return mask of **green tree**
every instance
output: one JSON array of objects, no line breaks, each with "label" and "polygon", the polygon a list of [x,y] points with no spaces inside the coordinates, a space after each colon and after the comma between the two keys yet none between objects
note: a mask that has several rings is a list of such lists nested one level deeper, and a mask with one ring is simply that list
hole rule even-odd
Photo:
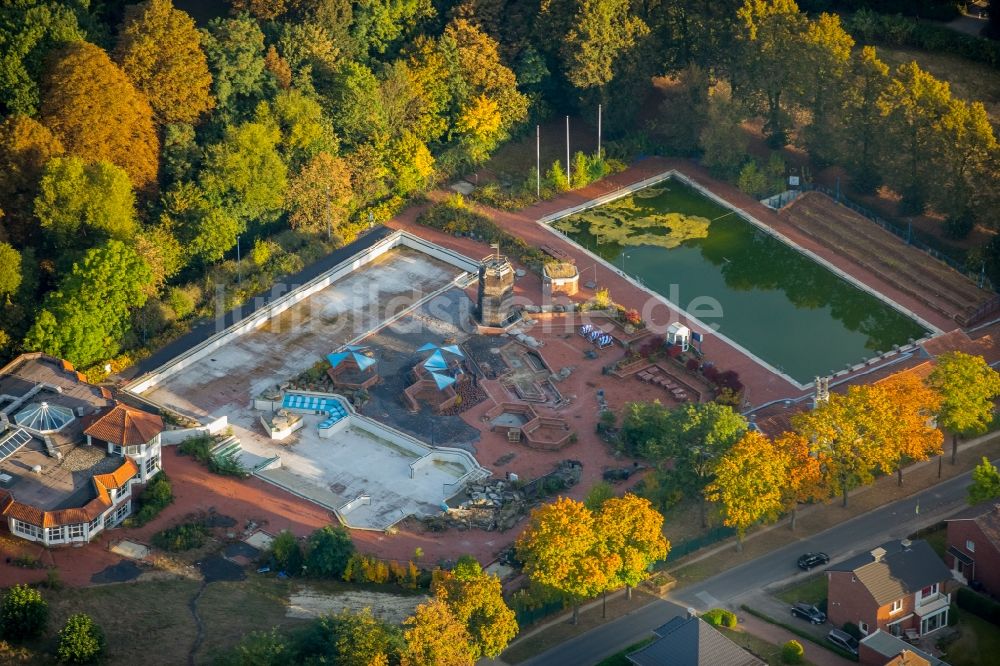
[{"label": "green tree", "polygon": [[637,39],[648,33],[649,29],[643,20],[631,13],[631,3],[626,0],[579,0],[574,19],[564,41],[564,59],[567,64],[566,78],[578,89],[600,88],[609,83],[614,75],[613,67],[620,53],[634,47]]},{"label": "green tree", "polygon": [[1000,497],[1000,471],[984,456],[982,462],[972,470],[972,482],[968,489],[968,504],[973,505]]},{"label": "green tree", "polygon": [[104,634],[100,627],[94,623],[93,619],[85,613],[77,613],[70,616],[59,633],[59,642],[57,650],[57,658],[64,663],[90,663],[98,660],[105,648],[105,639]]},{"label": "green tree", "polygon": [[484,657],[492,659],[498,657],[516,635],[518,630],[515,614],[504,602],[501,583],[497,576],[485,573],[473,558],[463,556],[455,570],[441,573],[434,586],[436,595],[445,601],[456,618],[464,624],[470,637],[474,660]]},{"label": "green tree", "polygon": [[16,2],[4,2],[0,8],[0,115],[15,114],[34,115],[38,108],[40,96],[37,83],[44,68],[45,59],[52,50],[64,44],[86,39],[85,33],[79,24],[80,16],[86,16],[87,3],[77,2],[71,3],[40,0],[20,0]]},{"label": "green tree", "polygon": [[62,249],[92,246],[109,238],[126,241],[134,237],[138,228],[135,209],[135,198],[128,175],[121,168],[106,162],[87,163],[77,157],[56,157],[49,162],[42,177],[34,207],[35,213],[43,229],[51,235],[57,246]]},{"label": "green tree", "polygon": [[295,656],[287,638],[278,631],[277,627],[273,627],[270,631],[255,631],[246,636],[234,647],[230,653],[219,658],[217,662],[222,666],[285,666],[292,663]]},{"label": "green tree", "polygon": [[931,180],[934,207],[954,218],[972,214],[975,209],[974,190],[979,188],[982,182],[990,178],[989,169],[990,160],[996,156],[998,145],[987,112],[981,102],[968,102],[952,97],[947,111],[941,121],[940,131],[935,152],[940,168],[935,178]]},{"label": "green tree", "polygon": [[152,276],[150,269],[133,248],[117,240],[109,240],[106,244],[87,251],[81,262],[74,264],[70,273],[60,281],[59,288],[46,296],[39,314],[24,343],[27,350],[38,350],[67,360],[79,367],[85,367],[115,355],[130,327],[130,313],[145,303]]},{"label": "green tree", "polygon": [[219,199],[211,199],[199,185],[189,182],[179,182],[164,194],[161,201],[163,209],[160,227],[177,240],[188,260],[197,260],[205,265],[220,260],[228,250],[235,246],[237,236],[245,227],[231,212],[223,208]]},{"label": "green tree", "polygon": [[308,539],[306,563],[309,575],[338,579],[342,577],[348,561],[355,551],[355,547],[347,530],[342,527],[333,527],[328,525],[313,532]]},{"label": "green tree", "polygon": [[611,498],[615,497],[614,491],[611,485],[604,481],[593,484],[584,500],[585,506],[593,512],[599,511],[604,504]]},{"label": "green tree", "polygon": [[320,618],[305,632],[299,643],[296,658],[298,663],[316,664],[327,663],[345,666],[387,666],[389,655],[395,656],[401,649],[402,639],[398,628],[392,627],[372,616],[370,609],[366,608],[358,612],[345,611]]},{"label": "green tree", "polygon": [[369,141],[378,136],[387,136],[389,132],[388,120],[381,102],[379,81],[372,71],[363,64],[348,60],[341,66],[334,79],[334,83],[330,94],[332,119],[338,134],[347,146],[358,146]]},{"label": "green tree", "polygon": [[33,638],[39,636],[45,629],[49,616],[49,609],[48,604],[42,597],[39,591],[25,584],[18,584],[8,589],[0,606],[0,625],[2,629],[4,638],[18,640]]},{"label": "green tree", "polygon": [[289,213],[289,223],[293,229],[314,233],[324,232],[330,238],[349,217],[353,195],[350,167],[344,159],[321,151],[309,160],[292,180],[287,191],[285,205]]},{"label": "green tree", "polygon": [[435,16],[434,4],[429,0],[363,0],[354,4],[351,37],[363,50],[375,53],[384,53],[409,30],[413,28],[423,20]]},{"label": "green tree", "polygon": [[562,497],[555,502],[542,505],[531,512],[528,525],[516,542],[518,558],[524,563],[524,570],[531,581],[557,590],[573,601],[574,611],[573,618],[574,624],[578,622],[579,601],[603,592],[614,580],[614,576],[620,565],[616,556],[602,551],[593,513],[580,502]]},{"label": "green tree", "polygon": [[210,92],[212,81],[205,54],[201,49],[200,36],[193,19],[186,13],[175,8],[170,0],[148,0],[126,8],[124,23],[119,34],[115,57],[136,88],[145,94],[160,124],[179,122],[194,123],[215,105]]},{"label": "green tree", "polygon": [[3,269],[0,273],[0,297],[5,297],[3,300],[9,304],[9,297],[16,293],[22,282],[22,273],[21,266],[22,260],[21,253],[9,244],[5,242],[0,242],[0,265]]},{"label": "green tree", "polygon": [[992,422],[994,414],[994,401],[1000,394],[1000,374],[991,368],[982,357],[955,351],[940,355],[928,381],[943,398],[937,417],[938,425],[952,433],[952,464],[957,464],[958,438],[985,433]]},{"label": "green tree", "polygon": [[202,45],[212,77],[212,92],[220,109],[231,112],[238,111],[243,103],[253,101],[261,96],[267,81],[265,61],[264,35],[257,22],[244,13],[234,17],[213,19],[202,32]]},{"label": "green tree", "polygon": [[769,186],[767,176],[759,167],[755,159],[750,159],[743,167],[740,171],[737,181],[737,185],[741,191],[754,197],[758,198],[766,194]]},{"label": "green tree", "polygon": [[331,122],[324,114],[318,101],[295,89],[278,93],[270,104],[262,103],[258,108],[257,115],[259,122],[276,125],[280,132],[279,149],[286,163],[293,167],[297,167],[321,152],[336,153],[338,146]]},{"label": "green tree", "polygon": [[244,225],[251,221],[267,222],[276,219],[282,208],[287,181],[287,167],[278,152],[278,144],[281,138],[279,129],[257,122],[247,122],[227,127],[222,141],[207,147],[204,167],[201,173],[201,184],[209,199],[220,202],[225,210]]},{"label": "green tree", "polygon": [[861,191],[867,193],[874,192],[881,180],[878,164],[881,153],[880,142],[884,120],[878,103],[889,83],[888,66],[878,58],[874,47],[865,46],[855,54],[852,61],[851,83],[845,89],[844,125],[846,149],[844,157],[852,172],[854,185]]},{"label": "green tree", "polygon": [[434,159],[426,145],[414,134],[407,131],[389,145],[389,167],[392,173],[394,182],[393,191],[400,196],[405,196],[413,192],[425,190],[432,182],[434,175]]},{"label": "green tree", "polygon": [[824,13],[809,21],[803,36],[804,61],[797,65],[809,73],[804,77],[802,92],[802,102],[811,113],[811,119],[804,133],[811,157],[820,163],[827,164],[834,162],[840,156],[838,141],[843,115],[842,111],[844,104],[854,40],[842,27],[839,15]]},{"label": "green tree", "polygon": [[699,136],[699,146],[703,152],[702,163],[714,174],[724,178],[736,175],[746,158],[748,140],[740,125],[742,119],[739,107],[733,101],[728,87],[718,85],[710,96],[708,103],[707,121]]},{"label": "green tree", "polygon": [[762,97],[762,106],[766,116],[764,128],[769,144],[776,149],[787,142],[788,121],[783,106],[783,98],[787,93],[793,100],[801,95],[802,62],[805,52],[803,36],[806,30],[807,20],[793,0],[746,0],[737,13],[742,27],[739,36],[739,56],[735,63],[738,73],[735,78]]},{"label": "green tree", "polygon": [[936,149],[941,136],[941,124],[951,108],[952,99],[949,84],[938,79],[920,68],[915,61],[900,65],[879,101],[879,107],[886,120],[885,125],[889,139],[895,148],[884,156],[889,167],[885,174],[887,182],[902,194],[901,210],[903,214],[921,214],[927,203],[927,195],[932,189],[931,184],[939,175],[940,162]]},{"label": "green tree", "polygon": [[145,96],[137,91],[121,69],[114,64],[102,48],[80,40],[60,49],[56,54],[43,79],[40,119],[62,143],[67,152],[88,161],[105,161],[122,168],[129,176],[136,189],[152,188],[156,184],[159,156],[159,141],[153,121],[153,112]]}]

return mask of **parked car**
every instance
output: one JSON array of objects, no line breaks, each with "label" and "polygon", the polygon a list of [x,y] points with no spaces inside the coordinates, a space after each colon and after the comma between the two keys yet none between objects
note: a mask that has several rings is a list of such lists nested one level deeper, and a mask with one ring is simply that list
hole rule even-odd
[{"label": "parked car", "polygon": [[836,646],[856,656],[858,655],[859,644],[857,639],[842,630],[832,629],[827,636],[827,640]]},{"label": "parked car", "polygon": [[826,614],[819,610],[816,606],[802,602],[797,602],[791,606],[791,614],[796,617],[799,617],[816,625],[823,624],[827,618]]},{"label": "parked car", "polygon": [[799,557],[797,562],[798,567],[806,571],[810,570],[815,567],[829,563],[830,558],[826,553],[820,552],[812,552],[810,553],[806,553]]}]

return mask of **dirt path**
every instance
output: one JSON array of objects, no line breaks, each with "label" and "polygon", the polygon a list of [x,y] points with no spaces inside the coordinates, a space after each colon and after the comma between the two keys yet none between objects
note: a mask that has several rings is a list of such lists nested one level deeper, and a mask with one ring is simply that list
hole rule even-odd
[{"label": "dirt path", "polygon": [[188,662],[190,666],[194,666],[195,662],[195,656],[200,648],[204,640],[204,625],[198,613],[197,606],[199,601],[208,585],[207,581],[203,581],[198,590],[189,603],[190,612],[195,622],[196,628],[196,635],[188,654]]}]

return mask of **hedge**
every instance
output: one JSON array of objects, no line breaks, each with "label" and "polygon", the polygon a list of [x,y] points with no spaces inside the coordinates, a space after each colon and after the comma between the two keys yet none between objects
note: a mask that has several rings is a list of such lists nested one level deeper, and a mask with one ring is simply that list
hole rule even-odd
[{"label": "hedge", "polygon": [[704,621],[713,626],[722,626],[731,629],[737,627],[737,618],[735,614],[730,611],[720,608],[716,608],[706,612],[701,616]]},{"label": "hedge", "polygon": [[1000,626],[1000,603],[964,587],[958,589],[956,596],[956,602],[959,608],[974,614],[995,625]]},{"label": "hedge", "polygon": [[1000,66],[1000,42],[957,32],[947,27],[926,22],[904,16],[879,14],[868,10],[861,10],[845,19],[845,29],[864,43],[878,43],[890,46],[903,46],[954,55],[995,67]]}]

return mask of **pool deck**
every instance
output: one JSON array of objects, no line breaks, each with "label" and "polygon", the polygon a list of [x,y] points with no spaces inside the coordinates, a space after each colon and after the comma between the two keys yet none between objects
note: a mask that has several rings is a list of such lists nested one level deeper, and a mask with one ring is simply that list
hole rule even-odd
[{"label": "pool deck", "polygon": [[[537,223],[539,219],[587,202],[671,170],[676,170],[698,185],[710,190],[730,207],[740,209],[796,244],[822,258],[843,272],[893,301],[904,311],[909,311],[945,332],[958,328],[957,324],[889,284],[877,276],[819,244],[782,219],[772,210],[730,185],[713,178],[703,169],[690,161],[660,158],[648,158],[620,173],[586,187],[518,211],[502,211],[482,206],[477,207],[511,233],[533,246],[548,245],[564,252],[575,261],[580,270],[582,283],[593,281],[609,290],[615,300],[629,307],[640,307],[650,299],[650,293],[623,276],[616,270],[594,260],[593,256],[546,227]],[[776,373],[737,347],[714,335],[709,335],[704,342],[705,355],[721,368],[735,370],[748,388],[747,398],[753,406],[774,400],[803,395],[809,392]],[[395,228],[402,229],[469,256],[489,253],[487,246],[465,238],[459,238],[421,226],[415,222],[417,211],[408,211],[387,224]],[[704,330],[687,317],[664,304],[659,304],[652,308],[649,319],[654,326],[664,327],[678,320],[696,330]],[[530,273],[517,281],[515,294],[529,302],[536,302],[541,291],[540,278]],[[582,285],[579,298],[586,298],[593,293]]]}]

